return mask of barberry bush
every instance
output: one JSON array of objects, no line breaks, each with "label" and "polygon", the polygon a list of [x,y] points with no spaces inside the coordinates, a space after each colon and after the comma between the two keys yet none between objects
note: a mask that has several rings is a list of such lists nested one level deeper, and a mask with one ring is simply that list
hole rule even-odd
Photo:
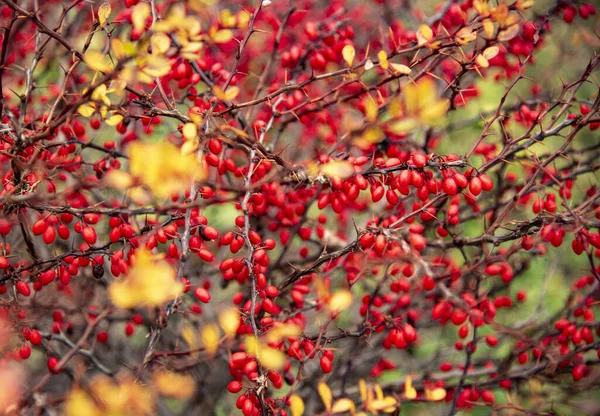
[{"label": "barberry bush", "polygon": [[599,20],[592,2],[556,0],[360,0],[110,0],[0,0],[0,162],[2,177],[0,197],[0,414],[130,415],[211,414],[275,415],[474,414],[582,415],[600,413],[600,321],[595,318],[600,297],[600,194],[597,188],[600,165]]}]

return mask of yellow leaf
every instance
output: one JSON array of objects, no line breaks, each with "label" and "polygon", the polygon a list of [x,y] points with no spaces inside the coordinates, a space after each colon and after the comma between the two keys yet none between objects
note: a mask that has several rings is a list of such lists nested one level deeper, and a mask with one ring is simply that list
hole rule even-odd
[{"label": "yellow leaf", "polygon": [[268,343],[279,343],[283,338],[297,337],[301,335],[303,331],[299,326],[291,323],[284,323],[277,322],[273,326],[264,336],[264,340]]},{"label": "yellow leaf", "polygon": [[68,395],[64,405],[64,416],[78,416],[82,415],[93,416],[102,416],[103,412],[97,408],[96,404],[92,398],[87,395],[84,391],[79,388],[73,388]]},{"label": "yellow leaf", "polygon": [[388,129],[392,134],[399,135],[410,132],[417,128],[418,124],[417,120],[411,118],[407,118],[402,120],[395,122],[389,125]]},{"label": "yellow leaf", "polygon": [[196,330],[190,323],[185,323],[181,331],[181,337],[188,346],[190,350],[198,350],[200,346],[199,341],[198,335]]},{"label": "yellow leaf", "polygon": [[499,48],[496,46],[492,46],[487,48],[483,51],[483,55],[487,60],[492,59],[496,56],[497,56],[499,52]]},{"label": "yellow leaf", "polygon": [[367,394],[367,389],[366,382],[362,379],[360,379],[359,382],[359,388],[361,400],[364,402],[366,401],[368,397]]},{"label": "yellow leaf", "polygon": [[99,7],[98,12],[98,17],[101,28],[102,27],[108,19],[111,13],[111,7],[110,3],[105,2]]},{"label": "yellow leaf", "polygon": [[151,390],[143,386],[132,378],[119,376],[114,380],[101,376],[93,379],[87,385],[86,392],[79,388],[72,389],[65,402],[64,415],[69,416],[92,415],[90,416],[126,415],[147,416],[156,414],[154,406],[155,401]]},{"label": "yellow leaf", "polygon": [[93,103],[86,103],[88,104],[83,104],[78,107],[78,112],[84,117],[91,117],[94,113],[96,109],[96,105]]},{"label": "yellow leaf", "polygon": [[150,41],[152,49],[152,54],[156,54],[161,55],[167,52],[171,45],[171,40],[167,34],[163,33],[156,33],[151,37]]},{"label": "yellow leaf", "polygon": [[180,374],[160,369],[154,374],[153,379],[154,386],[161,395],[182,400],[190,398],[193,394],[195,390],[195,381],[192,376],[184,374]]},{"label": "yellow leaf", "polygon": [[498,41],[503,42],[505,42],[511,40],[517,36],[519,34],[520,30],[520,25],[516,24],[513,24],[506,29],[499,32],[497,37]]},{"label": "yellow leaf", "polygon": [[292,394],[289,398],[292,416],[301,416],[304,414],[304,410],[305,408],[304,403],[301,397],[295,394]]},{"label": "yellow leaf", "polygon": [[376,384],[375,383],[374,388],[376,395],[377,400],[383,400],[384,398],[383,390],[382,390],[380,385]]},{"label": "yellow leaf", "polygon": [[523,11],[527,9],[532,7],[534,4],[535,3],[534,0],[524,0],[526,1],[521,0],[516,3],[516,7],[519,11]]},{"label": "yellow leaf", "polygon": [[106,60],[106,56],[102,53],[98,51],[92,50],[88,50],[84,57],[84,61],[92,70],[101,72],[108,73],[112,71],[112,67],[108,64]]},{"label": "yellow leaf", "polygon": [[419,117],[421,122],[430,126],[435,126],[441,124],[442,120],[443,122],[450,106],[449,100],[444,98],[438,101],[431,103],[431,105],[425,108],[420,112]]},{"label": "yellow leaf", "polygon": [[496,7],[491,10],[491,15],[492,19],[502,25],[506,20],[508,18],[509,12],[508,6],[505,4],[500,4],[500,5]]},{"label": "yellow leaf", "polygon": [[381,50],[378,54],[377,56],[378,56],[380,66],[385,70],[389,69],[388,68],[388,62],[387,55],[385,51]]},{"label": "yellow leaf", "polygon": [[331,411],[332,405],[332,394],[331,390],[328,385],[321,381],[318,385],[318,391],[321,398],[327,411]]},{"label": "yellow leaf", "polygon": [[367,59],[364,66],[364,70],[367,71],[368,71],[374,67],[374,65],[373,61],[369,58],[367,58]]},{"label": "yellow leaf", "polygon": [[433,39],[433,32],[431,28],[429,26],[425,25],[421,25],[418,30],[416,35],[418,41],[418,45],[421,46],[428,43],[429,42]]},{"label": "yellow leaf", "polygon": [[165,198],[177,193],[182,193],[189,189],[191,182],[201,181],[205,176],[205,170],[197,161],[195,155],[185,154],[173,144],[167,141],[162,141],[157,143],[134,142],[129,146],[130,172],[138,181],[145,185],[159,198]]},{"label": "yellow leaf", "polygon": [[238,96],[240,89],[236,86],[231,86],[225,91],[216,85],[213,89],[214,92],[216,97],[221,101],[230,101],[237,97],[237,94]]},{"label": "yellow leaf", "polygon": [[250,355],[255,356],[264,367],[275,370],[281,370],[286,365],[287,359],[284,353],[277,349],[264,345],[254,336],[248,336],[245,342],[246,352]]},{"label": "yellow leaf", "polygon": [[202,328],[200,334],[200,338],[203,344],[206,351],[210,356],[214,356],[218,349],[219,341],[219,333],[218,328],[214,325],[207,325]]},{"label": "yellow leaf", "polygon": [[492,38],[494,34],[494,25],[491,19],[487,18],[483,20],[483,26],[484,32],[487,38]]},{"label": "yellow leaf", "polygon": [[184,155],[190,155],[194,154],[199,147],[199,145],[198,141],[194,140],[186,140],[182,145],[181,149],[181,153]]},{"label": "yellow leaf", "polygon": [[407,75],[411,73],[412,72],[411,68],[407,66],[402,64],[390,63],[391,68],[391,72],[395,74],[400,74]]},{"label": "yellow leaf", "polygon": [[219,314],[219,323],[224,332],[228,336],[232,336],[236,334],[239,324],[239,320],[240,314],[237,308],[232,307],[226,309]]},{"label": "yellow leaf", "polygon": [[281,370],[285,367],[287,360],[286,355],[278,349],[272,348],[268,346],[262,346],[259,351],[258,358],[262,365],[266,368],[276,370]]},{"label": "yellow leaf", "polygon": [[154,255],[145,249],[139,249],[136,253],[136,261],[126,277],[115,281],[109,286],[109,293],[112,301],[117,307],[127,309],[142,306],[161,306],[168,301],[174,299],[183,293],[183,284],[175,280],[176,275],[175,271],[168,262],[164,260],[160,260]]},{"label": "yellow leaf", "polygon": [[334,161],[324,164],[320,168],[322,174],[328,177],[337,177],[342,179],[346,178],[350,176],[354,173],[354,166],[349,162],[339,160],[341,161]]},{"label": "yellow leaf", "polygon": [[405,386],[405,396],[409,399],[414,399],[418,396],[417,395],[416,389],[413,388],[412,383],[412,378],[409,376],[406,377]]},{"label": "yellow leaf", "polygon": [[184,137],[188,140],[194,139],[197,137],[198,129],[197,131],[197,126],[193,123],[187,123],[183,126],[182,131],[182,133]]},{"label": "yellow leaf", "polygon": [[489,8],[487,2],[487,0],[482,1],[480,0],[474,0],[473,4],[475,8],[478,12],[481,17],[487,17],[489,14]]},{"label": "yellow leaf", "polygon": [[134,28],[138,31],[142,31],[145,27],[147,19],[151,15],[151,10],[149,4],[145,2],[141,2],[134,6],[131,16],[132,21]]},{"label": "yellow leaf", "polygon": [[394,408],[397,404],[398,402],[394,398],[390,396],[386,396],[386,397],[377,400],[372,403],[371,404],[370,408],[376,410],[385,410],[390,408]]},{"label": "yellow leaf", "polygon": [[342,56],[344,60],[347,64],[348,66],[352,66],[353,61],[355,57],[355,50],[353,46],[351,45],[345,45],[342,51]]},{"label": "yellow leaf", "polygon": [[104,120],[107,125],[111,126],[115,126],[119,124],[123,119],[123,116],[119,114],[116,114],[112,116],[107,118]]},{"label": "yellow leaf", "polygon": [[125,81],[121,80],[112,80],[109,87],[107,91],[107,93],[119,94],[121,93],[125,90],[126,86],[127,85]]},{"label": "yellow leaf", "polygon": [[475,60],[476,64],[480,67],[485,68],[489,67],[489,63],[488,60],[482,55],[480,54],[476,56]]},{"label": "yellow leaf", "polygon": [[233,33],[231,30],[227,29],[224,29],[220,30],[211,30],[210,37],[214,43],[226,43],[232,40],[233,38]]},{"label": "yellow leaf", "polygon": [[142,71],[149,76],[154,78],[163,76],[167,74],[171,71],[171,65],[168,59],[164,56],[160,56],[150,55],[146,61],[142,63]]},{"label": "yellow leaf", "polygon": [[352,303],[352,295],[350,291],[344,289],[336,291],[332,294],[329,300],[328,304],[330,311],[342,311],[348,308]]},{"label": "yellow leaf", "polygon": [[431,401],[438,401],[443,400],[446,396],[446,390],[442,388],[437,388],[433,389],[425,389],[425,396],[426,400]]},{"label": "yellow leaf", "polygon": [[236,23],[236,16],[232,14],[230,10],[228,9],[223,9],[220,14],[219,17],[219,21],[223,27],[231,28],[235,27]]},{"label": "yellow leaf", "polygon": [[119,170],[111,170],[105,175],[103,180],[103,184],[108,187],[118,189],[128,189],[133,186],[134,182],[133,177],[129,173]]},{"label": "yellow leaf", "polygon": [[203,11],[208,7],[217,4],[218,0],[188,0],[188,4],[191,9],[197,12]]},{"label": "yellow leaf", "polygon": [[471,27],[464,27],[458,31],[455,37],[455,39],[458,43],[462,45],[466,45],[471,42],[475,40],[477,38],[477,34],[473,30]]},{"label": "yellow leaf", "polygon": [[372,122],[376,120],[378,115],[378,105],[376,101],[370,96],[364,100],[365,114],[368,121]]},{"label": "yellow leaf", "polygon": [[343,398],[336,400],[331,409],[332,414],[348,412],[348,411],[352,414],[356,413],[355,412],[355,404],[350,399],[346,398]]}]

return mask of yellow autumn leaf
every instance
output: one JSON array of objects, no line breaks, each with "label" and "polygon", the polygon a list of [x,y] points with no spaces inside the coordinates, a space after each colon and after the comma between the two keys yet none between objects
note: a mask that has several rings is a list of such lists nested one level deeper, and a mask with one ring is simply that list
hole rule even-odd
[{"label": "yellow autumn leaf", "polygon": [[519,34],[520,30],[520,25],[516,24],[513,24],[506,29],[502,30],[498,33],[497,40],[501,42],[506,42],[511,40],[517,36]]},{"label": "yellow autumn leaf", "polygon": [[297,337],[301,335],[303,331],[299,326],[291,323],[286,323],[276,322],[273,326],[264,336],[264,340],[268,343],[279,343],[282,339],[292,337]]},{"label": "yellow autumn leaf", "polygon": [[496,46],[490,46],[483,51],[482,55],[487,59],[492,59],[496,56],[497,56],[499,52],[499,48]]},{"label": "yellow autumn leaf", "polygon": [[305,408],[304,403],[301,397],[295,394],[292,394],[289,398],[292,416],[301,416],[304,414],[304,410]]},{"label": "yellow autumn leaf", "polygon": [[91,117],[94,113],[96,109],[96,105],[93,103],[85,103],[87,104],[83,104],[78,107],[78,113],[87,118],[87,117]]},{"label": "yellow autumn leaf", "polygon": [[501,4],[491,10],[490,11],[492,19],[497,22],[501,25],[505,22],[509,15],[509,9],[507,5],[505,4]]},{"label": "yellow autumn leaf", "polygon": [[416,83],[407,83],[403,88],[403,100],[407,117],[416,119],[422,124],[430,126],[441,124],[444,120],[450,104],[448,99],[440,99],[434,83],[430,78],[422,78]]},{"label": "yellow autumn leaf", "polygon": [[348,66],[352,66],[353,61],[355,57],[355,50],[353,46],[351,45],[346,45],[342,50],[342,56],[344,60],[347,64]]},{"label": "yellow autumn leaf", "polygon": [[355,404],[350,399],[346,398],[342,398],[337,400],[336,401],[333,405],[330,412],[333,414],[348,412],[352,414],[356,413],[355,412]]},{"label": "yellow autumn leaf", "polygon": [[152,54],[156,54],[161,55],[167,52],[171,45],[171,40],[167,34],[163,33],[156,33],[151,37],[150,42],[152,49]]},{"label": "yellow autumn leaf", "polygon": [[104,120],[107,125],[111,126],[115,126],[119,124],[123,119],[123,116],[119,114],[116,114],[109,117]]},{"label": "yellow autumn leaf", "polygon": [[408,118],[394,122],[388,126],[388,130],[393,134],[398,135],[409,132],[417,128],[419,124],[416,119]]},{"label": "yellow autumn leaf", "polygon": [[412,71],[412,69],[406,65],[393,63],[389,63],[391,72],[396,75],[400,74],[405,75],[409,75]]},{"label": "yellow autumn leaf", "polygon": [[183,126],[182,131],[183,137],[188,140],[196,139],[198,132],[197,126],[193,123],[187,123]]},{"label": "yellow autumn leaf", "polygon": [[487,2],[487,0],[482,1],[480,0],[473,0],[473,5],[481,17],[486,17],[490,14],[489,9]]},{"label": "yellow autumn leaf", "polygon": [[397,400],[390,396],[386,396],[386,397],[377,400],[372,403],[371,404],[370,408],[378,411],[382,410],[386,412],[389,412],[394,410],[396,405],[398,404]]},{"label": "yellow autumn leaf", "polygon": [[254,336],[250,336],[246,338],[245,345],[247,353],[257,358],[260,363],[266,368],[276,370],[281,370],[286,365],[287,359],[285,354],[279,350],[264,344]]},{"label": "yellow autumn leaf", "polygon": [[368,398],[367,391],[367,386],[365,381],[363,380],[365,379],[360,379],[359,382],[359,390],[361,399],[364,403]]},{"label": "yellow autumn leaf", "polygon": [[197,12],[203,11],[204,10],[208,7],[213,6],[217,4],[218,0],[188,0],[188,6],[193,10]]},{"label": "yellow autumn leaf", "polygon": [[111,7],[110,3],[105,2],[99,7],[98,12],[98,17],[101,28],[104,25],[110,16],[112,10]]},{"label": "yellow autumn leaf", "polygon": [[331,390],[328,385],[323,382],[319,382],[317,389],[322,401],[327,411],[330,412],[332,407],[332,394]]},{"label": "yellow autumn leaf", "polygon": [[142,31],[145,27],[147,19],[151,15],[151,10],[149,4],[145,2],[141,2],[134,6],[132,12],[131,17],[134,28],[138,31]]},{"label": "yellow autumn leaf", "polygon": [[110,170],[104,177],[103,182],[104,186],[117,189],[128,189],[132,187],[134,183],[134,179],[129,173],[119,170]]},{"label": "yellow autumn leaf", "polygon": [[231,86],[225,91],[216,85],[213,89],[214,92],[216,97],[221,101],[230,101],[237,97],[239,93],[239,87],[235,86]]},{"label": "yellow autumn leaf", "polygon": [[480,67],[485,68],[489,67],[489,63],[488,60],[482,55],[480,54],[476,56],[475,60],[476,64]]},{"label": "yellow autumn leaf", "polygon": [[153,375],[153,383],[155,388],[161,395],[177,399],[184,400],[190,398],[193,394],[195,390],[195,381],[193,377],[189,375],[176,373],[160,369]]},{"label": "yellow autumn leaf", "polygon": [[118,376],[115,380],[104,376],[98,376],[88,383],[85,391],[76,387],[70,391],[65,401],[64,416],[78,416],[82,415],[101,416],[115,415],[128,416],[147,416],[155,414],[155,401],[152,391],[128,376]]},{"label": "yellow autumn leaf", "polygon": [[182,153],[175,145],[167,141],[162,141],[157,143],[134,142],[129,146],[130,168],[131,175],[151,190],[154,195],[160,198],[165,198],[177,193],[181,193],[188,190],[191,182],[201,181],[205,176],[205,170],[197,161],[195,155]]},{"label": "yellow autumn leaf", "polygon": [[460,44],[462,45],[466,45],[471,42],[475,40],[477,38],[477,34],[475,33],[471,27],[465,27],[461,29],[460,29],[455,36],[455,40]]},{"label": "yellow autumn leaf", "polygon": [[65,416],[78,416],[82,415],[91,416],[102,416],[103,412],[97,406],[94,400],[85,392],[81,389],[76,387],[71,390],[66,399],[63,406]]},{"label": "yellow autumn leaf", "polygon": [[524,0],[526,1],[521,0],[516,3],[516,7],[519,11],[523,11],[533,6],[535,2],[534,0]]},{"label": "yellow autumn leaf", "polygon": [[92,70],[105,73],[108,73],[112,71],[112,66],[108,63],[106,59],[106,55],[98,51],[92,50],[88,50],[84,57],[84,61]]},{"label": "yellow autumn leaf", "polygon": [[367,120],[371,122],[373,122],[377,119],[378,113],[379,108],[377,102],[370,96],[368,96],[368,98],[364,100],[365,115]]},{"label": "yellow autumn leaf", "polygon": [[198,350],[200,347],[200,343],[199,339],[198,332],[195,327],[188,323],[185,323],[181,330],[181,337],[187,345],[190,350]]},{"label": "yellow autumn leaf", "polygon": [[210,37],[214,43],[226,43],[232,40],[233,38],[233,33],[232,31],[228,29],[216,30],[211,29],[210,33]]},{"label": "yellow autumn leaf", "polygon": [[342,179],[346,178],[350,176],[354,173],[354,166],[350,162],[341,160],[339,161],[332,161],[320,166],[320,170],[322,174],[328,177],[337,177]]},{"label": "yellow autumn leaf", "polygon": [[412,378],[409,376],[406,377],[405,386],[405,394],[406,398],[411,399],[415,399],[417,396],[417,392],[412,385]]},{"label": "yellow autumn leaf", "polygon": [[426,400],[431,401],[438,401],[443,400],[446,396],[446,390],[442,388],[428,389],[426,387],[425,392],[425,396]]},{"label": "yellow autumn leaf", "polygon": [[385,51],[381,50],[378,54],[377,56],[378,56],[380,66],[385,70],[389,69],[388,68],[388,63],[387,54]]},{"label": "yellow autumn leaf", "polygon": [[218,349],[219,341],[219,331],[216,325],[205,325],[200,332],[200,338],[204,347],[206,351],[210,356],[214,356]]},{"label": "yellow autumn leaf", "polygon": [[232,307],[226,309],[220,313],[218,318],[219,324],[223,330],[226,336],[232,336],[236,334],[239,324],[240,313],[236,307]]},{"label": "yellow autumn leaf", "polygon": [[348,290],[343,289],[337,291],[332,294],[328,302],[328,306],[331,311],[342,311],[346,309],[351,306],[352,302],[352,293]]},{"label": "yellow autumn leaf", "polygon": [[151,55],[142,63],[141,68],[142,72],[153,78],[160,77],[168,74],[171,70],[171,65],[167,57]]},{"label": "yellow autumn leaf", "polygon": [[487,18],[482,21],[484,32],[487,38],[492,38],[494,34],[494,24],[491,19]]},{"label": "yellow autumn leaf", "polygon": [[421,46],[430,42],[433,38],[433,32],[431,28],[429,26],[425,25],[421,25],[418,30],[416,35],[418,41],[418,45]]},{"label": "yellow autumn leaf", "polygon": [[161,306],[166,302],[175,298],[182,294],[184,288],[182,283],[175,281],[176,273],[172,266],[166,261],[158,258],[150,252],[142,248],[136,251],[136,256],[134,265],[130,268],[129,273],[123,278],[112,282],[109,288],[109,294],[112,301],[115,306],[126,309],[144,306]]}]

